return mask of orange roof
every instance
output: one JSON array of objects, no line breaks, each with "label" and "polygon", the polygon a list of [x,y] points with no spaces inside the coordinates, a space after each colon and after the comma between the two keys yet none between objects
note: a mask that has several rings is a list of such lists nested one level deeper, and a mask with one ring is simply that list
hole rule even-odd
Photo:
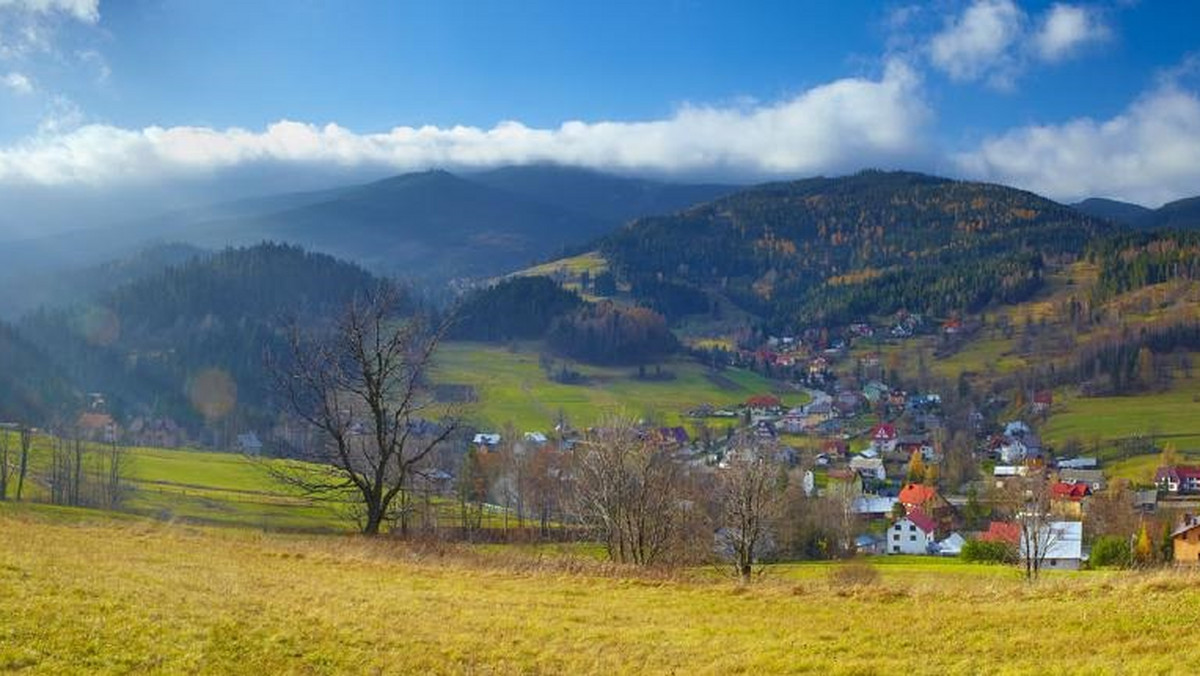
[{"label": "orange roof", "polygon": [[922,505],[929,501],[938,497],[937,489],[921,484],[909,483],[899,492],[899,501],[906,505]]}]

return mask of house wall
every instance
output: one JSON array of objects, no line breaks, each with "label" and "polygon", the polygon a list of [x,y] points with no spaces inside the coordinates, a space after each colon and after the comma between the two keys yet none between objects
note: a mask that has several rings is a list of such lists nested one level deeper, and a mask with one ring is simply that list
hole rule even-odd
[{"label": "house wall", "polygon": [[1200,528],[1194,528],[1186,532],[1175,536],[1173,540],[1174,552],[1174,561],[1177,563],[1200,564]]},{"label": "house wall", "polygon": [[911,521],[904,519],[894,524],[887,530],[886,550],[887,554],[928,554],[929,539],[925,532],[915,526]]},{"label": "house wall", "polygon": [[1043,559],[1042,570],[1079,570],[1081,566],[1081,560],[1073,558],[1049,558]]}]

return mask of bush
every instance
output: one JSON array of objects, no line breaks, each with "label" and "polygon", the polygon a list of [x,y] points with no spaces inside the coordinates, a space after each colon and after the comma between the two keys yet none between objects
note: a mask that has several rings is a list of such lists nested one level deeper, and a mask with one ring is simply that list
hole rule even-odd
[{"label": "bush", "polygon": [[1122,568],[1129,567],[1132,562],[1132,551],[1128,539],[1118,536],[1102,536],[1093,543],[1089,560],[1091,566],[1095,568],[1106,567],[1118,567]]},{"label": "bush", "polygon": [[987,563],[1016,563],[1018,559],[1018,553],[1016,547],[1008,543],[971,539],[963,546],[960,556],[964,561]]},{"label": "bush", "polygon": [[847,563],[833,567],[829,573],[829,580],[832,585],[839,588],[869,586],[879,583],[880,575],[875,566],[863,561],[852,561]]}]

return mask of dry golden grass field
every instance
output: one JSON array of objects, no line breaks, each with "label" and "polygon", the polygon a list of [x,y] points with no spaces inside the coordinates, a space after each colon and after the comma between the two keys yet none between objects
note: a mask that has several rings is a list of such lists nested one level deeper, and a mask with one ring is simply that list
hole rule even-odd
[{"label": "dry golden grass field", "polygon": [[392,541],[345,536],[270,535],[248,529],[191,527],[80,511],[0,505],[0,669],[34,673],[404,673],[953,674],[958,673],[1125,674],[1194,673],[1193,647],[1200,622],[1200,576],[1178,572],[1061,574],[1027,586],[1009,569],[948,562],[881,562],[878,583],[849,588],[830,581],[831,565],[805,564],[768,568],[754,585],[744,589],[706,569],[666,577],[638,574],[583,557],[526,549],[419,549]]}]

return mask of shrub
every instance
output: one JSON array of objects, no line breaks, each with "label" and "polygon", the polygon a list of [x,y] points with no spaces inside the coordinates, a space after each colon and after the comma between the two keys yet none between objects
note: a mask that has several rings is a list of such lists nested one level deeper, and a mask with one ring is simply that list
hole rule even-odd
[{"label": "shrub", "polygon": [[853,561],[833,567],[829,573],[829,580],[832,586],[843,588],[850,587],[870,586],[879,582],[880,574],[874,566],[864,561]]},{"label": "shrub", "polygon": [[964,561],[988,563],[1016,563],[1018,559],[1018,553],[1015,546],[1005,542],[986,541],[971,539],[963,546],[960,556]]},{"label": "shrub", "polygon": [[1129,567],[1132,562],[1132,551],[1128,539],[1118,536],[1102,536],[1093,543],[1089,560],[1092,567]]}]

